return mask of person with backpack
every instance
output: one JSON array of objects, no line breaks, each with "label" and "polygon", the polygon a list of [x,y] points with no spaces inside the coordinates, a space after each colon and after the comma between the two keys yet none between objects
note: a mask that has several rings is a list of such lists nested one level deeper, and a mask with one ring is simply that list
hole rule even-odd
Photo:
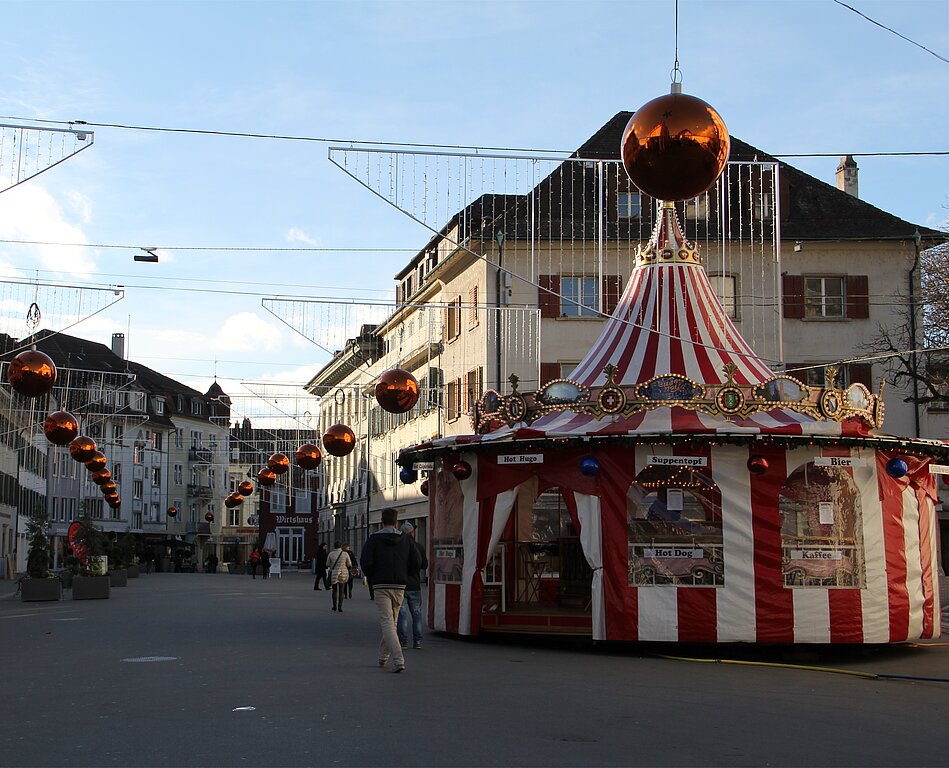
[{"label": "person with backpack", "polygon": [[333,611],[342,612],[346,588],[349,578],[349,572],[352,562],[349,554],[344,547],[348,546],[336,541],[333,549],[329,554],[327,560],[327,569],[332,588]]},{"label": "person with backpack", "polygon": [[382,637],[379,648],[378,665],[384,669],[391,658],[393,663],[393,672],[400,673],[405,669],[405,661],[397,633],[396,624],[410,574],[420,572],[421,559],[412,539],[397,529],[398,513],[395,508],[386,508],[381,511],[382,528],[368,538],[361,554],[360,566],[372,587],[380,622]]}]

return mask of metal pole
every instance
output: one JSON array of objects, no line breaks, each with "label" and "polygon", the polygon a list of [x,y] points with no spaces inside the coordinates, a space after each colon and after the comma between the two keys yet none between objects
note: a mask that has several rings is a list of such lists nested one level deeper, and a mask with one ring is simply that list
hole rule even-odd
[{"label": "metal pole", "polygon": [[496,306],[495,329],[496,359],[496,388],[498,392],[502,392],[502,337],[501,320],[502,316],[501,309],[502,303],[501,299],[502,281],[502,267],[504,234],[503,230],[498,230],[494,236],[498,246],[498,263],[496,273]]}]

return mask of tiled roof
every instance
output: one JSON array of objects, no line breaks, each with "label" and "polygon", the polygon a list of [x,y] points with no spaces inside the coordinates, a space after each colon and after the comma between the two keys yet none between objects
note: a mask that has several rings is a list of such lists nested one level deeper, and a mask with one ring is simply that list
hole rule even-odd
[{"label": "tiled roof", "polygon": [[[864,239],[912,239],[917,229],[927,239],[945,240],[945,234],[901,219],[806,173],[737,138],[732,135],[730,160],[776,162],[780,167],[782,205],[781,218],[781,235],[783,240]],[[574,157],[616,160],[620,158],[620,145],[625,127],[633,113],[624,111],[618,113],[599,129],[574,153]]]}]

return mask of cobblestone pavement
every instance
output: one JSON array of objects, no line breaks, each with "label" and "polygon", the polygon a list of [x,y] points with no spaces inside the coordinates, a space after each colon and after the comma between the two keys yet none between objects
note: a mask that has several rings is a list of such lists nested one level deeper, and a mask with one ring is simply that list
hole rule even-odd
[{"label": "cobblestone pavement", "polygon": [[[920,647],[788,648],[648,646],[623,647],[507,638],[473,641],[428,634],[421,650],[406,650],[407,671],[397,676],[376,666],[379,631],[373,605],[361,585],[341,615],[331,612],[328,592],[314,592],[309,574],[289,574],[265,581],[238,575],[150,574],[113,590],[110,600],[20,603],[10,582],[0,582],[0,766],[545,766],[720,765],[949,766],[944,728],[949,676],[949,649],[938,640]],[[699,663],[660,656],[748,662],[752,664]],[[949,602],[949,578],[942,583],[945,604]]]}]

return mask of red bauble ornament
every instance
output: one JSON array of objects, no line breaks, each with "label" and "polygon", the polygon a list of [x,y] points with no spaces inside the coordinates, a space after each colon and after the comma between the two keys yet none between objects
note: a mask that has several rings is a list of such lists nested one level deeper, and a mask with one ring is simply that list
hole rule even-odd
[{"label": "red bauble ornament", "polygon": [[105,483],[112,480],[110,471],[106,469],[102,469],[93,473],[91,477],[93,483],[100,486]]},{"label": "red bauble ornament", "polygon": [[244,502],[244,498],[241,494],[233,493],[227,496],[224,501],[225,506],[230,509],[238,506]]},{"label": "red bauble ornament", "polygon": [[769,463],[764,457],[756,455],[749,458],[747,463],[748,471],[755,475],[760,475],[765,473],[769,468]]},{"label": "red bauble ornament", "polygon": [[213,513],[209,512],[208,511],[205,515],[205,520],[209,523],[213,522],[214,521],[214,517]]},{"label": "red bauble ornament", "polygon": [[109,495],[113,493],[117,492],[117,486],[115,482],[111,480],[108,480],[99,485],[99,489],[103,495]]},{"label": "red bauble ornament", "polygon": [[53,444],[63,446],[69,444],[72,440],[78,436],[79,425],[77,419],[70,413],[60,410],[49,414],[46,418],[44,424],[44,433],[47,439]]},{"label": "red bauble ornament", "polygon": [[276,473],[268,468],[262,468],[257,474],[257,479],[259,484],[266,487],[273,486],[276,481]]},{"label": "red bauble ornament", "polygon": [[328,428],[322,439],[323,445],[329,454],[338,457],[343,457],[349,454],[354,449],[356,441],[355,435],[349,427],[343,424],[336,424]]},{"label": "red bauble ornament", "polygon": [[385,410],[391,413],[399,414],[407,412],[412,409],[417,402],[420,394],[418,382],[412,374],[402,368],[395,368],[384,372],[379,378],[375,388],[375,397],[380,406]]},{"label": "red bauble ornament", "polygon": [[83,463],[92,459],[97,451],[97,445],[93,439],[85,436],[78,436],[69,443],[69,451],[71,456],[75,461]]},{"label": "red bauble ornament", "polygon": [[316,469],[320,464],[322,460],[322,455],[319,447],[311,443],[305,443],[298,448],[295,454],[295,460],[298,466],[307,471]]},{"label": "red bauble ornament", "polygon": [[428,496],[429,492],[429,483],[428,478],[422,481],[419,487],[420,492],[425,496]]},{"label": "red bauble ornament", "polygon": [[104,500],[109,504],[112,505],[121,500],[117,493],[111,493],[103,496]]},{"label": "red bauble ornament", "polygon": [[707,103],[693,96],[681,93],[671,93],[652,100],[635,112],[626,127],[621,144],[622,161],[632,182],[646,194],[664,201],[675,201],[691,199],[708,190],[720,176],[729,158],[730,142],[728,131],[720,115]]},{"label": "red bauble ornament", "polygon": [[267,464],[269,469],[278,475],[288,472],[290,465],[290,460],[285,454],[277,452],[271,455],[268,459]]},{"label": "red bauble ornament", "polygon": [[117,497],[114,498],[110,498],[106,500],[109,506],[114,509],[121,507],[121,500]]},{"label": "red bauble ornament", "polygon": [[249,481],[242,481],[237,487],[237,492],[241,495],[245,497],[251,495],[254,490],[253,484]]},{"label": "red bauble ornament", "polygon": [[176,507],[172,506],[173,507],[169,507],[166,513],[169,518],[174,518],[178,515],[178,511]]},{"label": "red bauble ornament", "polygon": [[93,453],[91,458],[84,462],[87,469],[93,472],[97,472],[106,468],[107,461],[106,456],[98,450]]},{"label": "red bauble ornament", "polygon": [[469,478],[472,473],[472,467],[467,461],[459,461],[453,465],[451,470],[453,475],[459,480],[464,480]]},{"label": "red bauble ornament", "polygon": [[11,387],[18,393],[26,397],[37,397],[47,394],[54,386],[57,376],[57,371],[52,359],[47,355],[35,349],[19,352],[9,363],[7,376]]}]

